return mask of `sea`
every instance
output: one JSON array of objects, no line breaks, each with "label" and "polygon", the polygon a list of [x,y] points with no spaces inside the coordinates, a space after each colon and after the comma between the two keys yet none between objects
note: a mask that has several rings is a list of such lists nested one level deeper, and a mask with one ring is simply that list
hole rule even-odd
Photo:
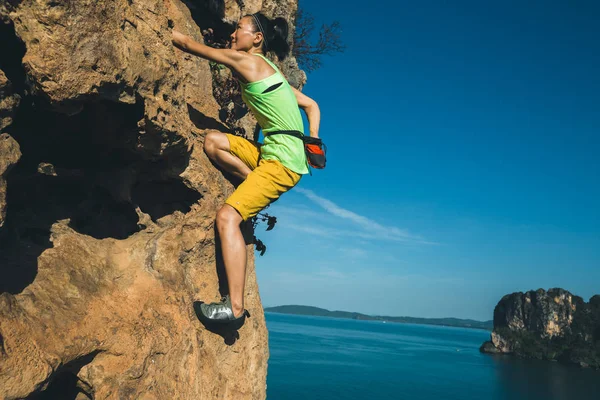
[{"label": "sea", "polygon": [[267,399],[272,400],[361,400],[365,399],[454,400],[600,400],[600,371],[547,361],[527,360],[505,355],[490,355],[479,353],[479,346],[490,337],[490,332],[482,330],[422,325],[392,323],[266,313],[270,354],[267,379]]}]

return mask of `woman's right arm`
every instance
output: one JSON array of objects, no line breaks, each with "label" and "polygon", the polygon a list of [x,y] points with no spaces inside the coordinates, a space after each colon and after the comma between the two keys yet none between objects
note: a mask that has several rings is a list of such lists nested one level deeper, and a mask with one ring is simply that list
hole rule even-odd
[{"label": "woman's right arm", "polygon": [[240,52],[230,49],[218,49],[196,42],[192,38],[181,33],[173,29],[172,34],[172,43],[182,50],[189,53],[227,66],[239,72],[242,67],[242,63],[245,59]]}]

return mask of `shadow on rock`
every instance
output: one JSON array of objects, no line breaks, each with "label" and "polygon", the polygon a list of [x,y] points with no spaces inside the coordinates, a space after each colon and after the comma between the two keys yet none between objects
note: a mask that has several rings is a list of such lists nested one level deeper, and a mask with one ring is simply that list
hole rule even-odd
[{"label": "shadow on rock", "polygon": [[233,133],[233,131],[225,125],[213,118],[209,117],[193,107],[189,103],[187,107],[190,119],[194,125],[198,128],[203,130],[208,129],[213,129],[225,133]]},{"label": "shadow on rock", "polygon": [[186,213],[190,211],[193,204],[200,200],[202,197],[199,193],[185,186],[183,182],[173,179],[166,181],[144,182],[136,184],[132,190],[132,198],[134,203],[138,205],[144,212],[149,214],[154,221],[178,211]]},{"label": "shadow on rock", "polygon": [[60,220],[71,219],[70,226],[82,233],[98,238],[112,237],[122,239],[139,230],[137,226],[137,215],[131,205],[121,205],[99,191],[89,191],[83,180],[31,174],[18,176],[24,164],[17,167],[14,174],[9,175],[8,184],[9,191],[8,195],[9,205],[5,225],[0,232],[0,292],[19,293],[34,280],[37,274],[38,258],[44,251],[52,246],[50,239],[51,225]]},{"label": "shadow on rock", "polygon": [[100,351],[96,351],[78,358],[62,366],[54,373],[48,386],[44,391],[34,393],[27,397],[27,400],[51,400],[58,399],[73,400],[92,399],[92,389],[86,384],[79,379],[77,375],[82,368],[92,362],[93,360]]},{"label": "shadow on rock", "polygon": [[27,96],[23,100],[13,123],[7,132],[19,143],[23,156],[7,176],[7,212],[5,224],[0,230],[0,292],[19,293],[35,279],[38,269],[38,257],[51,246],[51,226],[58,221],[67,220],[68,226],[80,233],[99,239],[112,238],[122,240],[143,229],[136,207],[156,220],[177,211],[185,213],[201,198],[200,194],[186,187],[178,176],[189,165],[189,154],[185,146],[174,147],[160,160],[149,160],[137,153],[135,149],[138,128],[137,123],[144,115],[144,103],[140,99],[134,104],[115,104],[105,101],[86,103],[79,114],[65,115],[54,111],[42,98]]},{"label": "shadow on rock", "polygon": [[249,311],[244,310],[244,317],[230,323],[214,322],[208,321],[202,317],[200,306],[205,303],[200,301],[195,301],[193,304],[194,311],[198,319],[204,326],[207,330],[223,337],[225,344],[229,345],[233,345],[240,337],[238,330],[242,327],[246,319],[250,317]]}]

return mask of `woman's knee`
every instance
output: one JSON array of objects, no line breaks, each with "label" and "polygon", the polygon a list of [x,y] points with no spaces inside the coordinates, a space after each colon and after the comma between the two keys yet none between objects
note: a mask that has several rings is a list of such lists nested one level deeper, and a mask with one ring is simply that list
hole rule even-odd
[{"label": "woman's knee", "polygon": [[238,226],[242,222],[242,218],[238,211],[228,204],[226,204],[221,207],[217,213],[216,218],[217,229],[221,229],[227,226]]},{"label": "woman's knee", "polygon": [[204,145],[204,151],[210,158],[214,158],[217,151],[222,150],[229,151],[229,142],[225,134],[221,132],[215,131],[211,131],[206,134]]}]

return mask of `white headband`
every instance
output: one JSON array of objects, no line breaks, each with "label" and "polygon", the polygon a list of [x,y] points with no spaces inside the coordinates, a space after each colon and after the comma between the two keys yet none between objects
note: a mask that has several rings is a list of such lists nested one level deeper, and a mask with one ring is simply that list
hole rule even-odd
[{"label": "white headband", "polygon": [[265,42],[265,46],[268,47],[268,42],[265,31],[264,31],[256,14],[252,14],[257,26],[258,26],[259,30],[263,35],[264,40]]}]

